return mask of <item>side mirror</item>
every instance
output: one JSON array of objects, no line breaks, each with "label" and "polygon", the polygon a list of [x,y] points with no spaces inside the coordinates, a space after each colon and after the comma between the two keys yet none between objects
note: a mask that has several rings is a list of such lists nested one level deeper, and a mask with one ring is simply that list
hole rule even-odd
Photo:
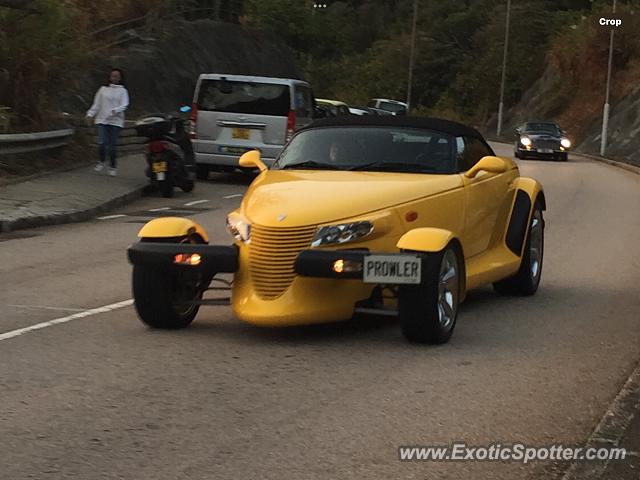
[{"label": "side mirror", "polygon": [[505,173],[509,168],[506,162],[502,159],[498,157],[490,156],[486,156],[482,158],[471,168],[464,174],[466,178],[475,178],[479,172],[484,171],[496,174]]},{"label": "side mirror", "polygon": [[261,154],[259,150],[252,150],[245,153],[240,157],[239,162],[239,166],[246,168],[258,168],[262,172],[268,169],[266,165],[262,162],[261,158]]}]

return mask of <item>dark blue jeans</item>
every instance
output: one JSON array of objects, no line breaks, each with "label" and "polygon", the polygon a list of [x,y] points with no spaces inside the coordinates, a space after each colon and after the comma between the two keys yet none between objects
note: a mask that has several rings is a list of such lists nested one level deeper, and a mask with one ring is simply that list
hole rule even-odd
[{"label": "dark blue jeans", "polygon": [[98,132],[99,160],[103,163],[105,162],[108,154],[110,161],[110,165],[113,169],[117,167],[116,154],[117,156],[117,141],[121,128],[113,125],[97,124]]}]

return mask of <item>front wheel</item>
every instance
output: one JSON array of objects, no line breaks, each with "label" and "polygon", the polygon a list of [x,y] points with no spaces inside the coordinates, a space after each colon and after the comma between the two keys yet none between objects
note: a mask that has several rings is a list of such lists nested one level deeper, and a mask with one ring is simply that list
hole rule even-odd
[{"label": "front wheel", "polygon": [[196,169],[196,178],[199,180],[206,180],[209,178],[209,174],[210,170],[209,166],[204,164],[197,164]]},{"label": "front wheel", "polygon": [[544,244],[544,222],[542,210],[540,203],[536,202],[527,233],[527,238],[519,269],[516,274],[506,279],[497,282],[493,284],[495,291],[504,295],[514,295],[529,296],[535,294],[538,288],[540,282],[543,262]]},{"label": "front wheel", "polygon": [[406,285],[400,287],[398,297],[398,310],[403,334],[410,342],[440,344],[445,343],[450,339],[455,327],[460,298],[462,281],[461,274],[461,256],[454,244],[449,244],[443,251],[436,253],[421,254],[422,260],[422,282],[418,285]]},{"label": "front wheel", "polygon": [[181,185],[181,189],[186,193],[193,191],[195,184],[194,180],[189,179],[185,179]]},{"label": "front wheel", "polygon": [[170,172],[166,172],[165,180],[159,181],[160,193],[165,198],[169,198],[173,197],[174,193],[174,187],[172,178]]},{"label": "front wheel", "polygon": [[[141,321],[150,327],[162,329],[178,329],[188,327],[199,311],[199,302],[208,284],[199,272],[186,269],[172,269],[172,270],[137,265],[133,266],[132,287],[135,307]],[[178,239],[171,239],[171,242],[182,243],[204,243],[200,238],[192,237],[185,237]]]}]

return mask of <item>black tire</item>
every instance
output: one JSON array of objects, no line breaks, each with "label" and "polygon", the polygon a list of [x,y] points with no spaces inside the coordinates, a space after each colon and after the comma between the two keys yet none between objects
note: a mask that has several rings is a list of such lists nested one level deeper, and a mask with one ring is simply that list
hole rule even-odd
[{"label": "black tire", "polygon": [[[450,244],[442,251],[437,253],[419,254],[422,259],[422,282],[418,285],[404,285],[399,288],[398,299],[398,308],[402,331],[406,339],[414,343],[423,343],[440,344],[445,343],[450,339],[455,327],[462,284],[462,254],[455,244]],[[455,291],[451,298],[452,306],[448,317],[442,318],[445,314],[440,311],[441,294],[440,289],[442,271],[445,266],[445,262],[455,262],[456,277],[452,280]]]},{"label": "black tire", "polygon": [[195,184],[194,180],[189,179],[185,179],[181,185],[181,189],[186,193],[193,191]]},{"label": "black tire", "polygon": [[163,198],[169,198],[173,197],[174,193],[174,187],[172,179],[170,172],[166,172],[166,179],[159,182],[160,192]]},{"label": "black tire", "polygon": [[567,162],[568,160],[568,153],[564,152],[566,153],[561,153],[559,159],[560,161]]},{"label": "black tire", "polygon": [[[196,316],[199,309],[199,304],[189,304],[190,300],[196,301],[202,299],[202,293],[208,284],[197,272],[168,270],[136,265],[133,268],[132,285],[134,304],[140,320],[149,327],[161,329],[178,329],[188,327]],[[168,239],[172,242],[192,241],[186,238],[181,239]],[[194,243],[204,243],[197,236]]]},{"label": "black tire", "polygon": [[[505,295],[530,296],[536,293],[540,282],[542,270],[544,254],[544,222],[542,210],[540,205],[537,201],[527,230],[527,236],[519,270],[515,275],[500,281],[494,283],[493,286],[495,291],[500,294]],[[539,233],[540,237],[539,254],[538,258],[531,247],[532,237],[532,231],[536,220],[540,228]],[[533,265],[537,259],[537,267]],[[537,244],[537,237],[534,233],[536,237],[535,241]]]},{"label": "black tire", "polygon": [[521,159],[522,158],[518,150],[515,150],[514,153],[514,157],[518,159]]},{"label": "black tire", "polygon": [[199,180],[208,180],[209,176],[210,169],[209,166],[202,164],[197,164],[196,169],[196,178]]}]

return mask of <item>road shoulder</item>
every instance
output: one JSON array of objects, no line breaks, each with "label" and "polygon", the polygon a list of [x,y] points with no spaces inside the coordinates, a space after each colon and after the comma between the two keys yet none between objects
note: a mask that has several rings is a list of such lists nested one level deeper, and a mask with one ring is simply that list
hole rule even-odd
[{"label": "road shoulder", "polygon": [[93,166],[87,166],[39,177],[25,181],[0,187],[0,232],[6,232],[49,225],[83,221],[139,198],[148,182],[144,174],[145,165],[143,155],[130,155],[119,159],[118,173],[117,177],[111,177],[104,172],[98,173],[93,170]]}]

